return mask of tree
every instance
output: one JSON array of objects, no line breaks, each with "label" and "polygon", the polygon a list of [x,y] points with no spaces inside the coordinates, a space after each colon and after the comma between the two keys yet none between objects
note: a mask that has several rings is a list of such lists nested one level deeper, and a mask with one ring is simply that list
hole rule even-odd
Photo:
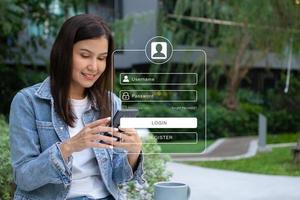
[{"label": "tree", "polygon": [[[226,68],[227,82],[226,96],[222,104],[229,109],[234,110],[238,107],[238,101],[236,96],[241,82],[255,62],[259,61],[269,53],[273,53],[282,54],[289,43],[291,37],[295,44],[299,44],[300,38],[300,7],[296,1],[264,0],[245,0],[241,1],[231,0],[226,1],[220,0],[199,1],[177,0],[176,2],[164,1],[164,13],[165,19],[163,22],[166,27],[162,30],[172,35],[172,40],[181,44],[211,46],[218,48],[221,53],[229,57],[228,59],[234,64]],[[293,45],[294,52],[299,52],[299,46]]]}]

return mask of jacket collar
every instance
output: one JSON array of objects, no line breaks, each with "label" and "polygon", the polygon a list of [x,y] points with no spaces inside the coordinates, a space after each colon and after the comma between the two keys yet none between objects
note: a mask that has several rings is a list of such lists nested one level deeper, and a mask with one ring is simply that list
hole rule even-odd
[{"label": "jacket collar", "polygon": [[51,92],[50,81],[50,77],[47,77],[41,84],[38,89],[35,93],[35,95],[39,97],[40,98],[49,100],[53,100]]},{"label": "jacket collar", "polygon": [[[35,93],[36,96],[43,99],[50,100],[53,102],[53,97],[51,93],[50,78],[51,77],[47,77],[41,84]],[[91,107],[96,110],[99,111],[99,109],[97,105],[96,104],[95,98],[96,97],[92,96],[92,100]]]}]

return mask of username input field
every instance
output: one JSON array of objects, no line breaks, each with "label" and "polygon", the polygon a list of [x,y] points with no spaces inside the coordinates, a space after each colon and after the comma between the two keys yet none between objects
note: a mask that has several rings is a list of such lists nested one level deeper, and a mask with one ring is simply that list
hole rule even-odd
[{"label": "username input field", "polygon": [[121,73],[120,76],[120,84],[123,85],[197,85],[198,81],[198,77],[197,73]]}]

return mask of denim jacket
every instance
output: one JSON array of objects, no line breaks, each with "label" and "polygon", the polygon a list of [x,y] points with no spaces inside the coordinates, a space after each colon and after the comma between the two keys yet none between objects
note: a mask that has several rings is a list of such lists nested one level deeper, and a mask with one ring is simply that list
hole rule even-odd
[{"label": "denim jacket", "polygon": [[[65,162],[60,151],[59,144],[66,140],[70,137],[67,124],[61,119],[54,109],[53,99],[50,91],[50,79],[48,78],[43,82],[21,90],[16,95],[12,101],[10,115],[10,142],[13,173],[13,179],[17,186],[13,200],[65,200],[70,188],[72,173],[72,156],[68,163]],[[143,158],[142,153],[139,157],[138,165],[134,173],[128,161],[126,150],[118,149],[93,148],[96,158],[102,179],[107,189],[116,200],[121,200],[125,199],[118,188],[118,184],[134,180],[141,184],[145,183],[142,177],[143,171]],[[99,111],[94,104],[83,115],[84,124],[89,123],[99,118]],[[114,95],[113,106],[113,112],[121,108],[121,101]]]}]

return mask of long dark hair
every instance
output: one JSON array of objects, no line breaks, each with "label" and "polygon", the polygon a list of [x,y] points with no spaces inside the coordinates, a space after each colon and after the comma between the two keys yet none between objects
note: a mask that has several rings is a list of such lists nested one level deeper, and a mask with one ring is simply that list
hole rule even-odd
[{"label": "long dark hair", "polygon": [[92,87],[86,89],[85,91],[93,105],[96,105],[95,108],[99,109],[101,116],[110,116],[111,110],[111,93],[109,92],[111,88],[111,78],[113,71],[111,60],[111,56],[113,51],[113,40],[110,28],[108,26],[100,17],[90,14],[82,14],[70,18],[64,22],[54,43],[51,51],[50,60],[50,70],[51,92],[53,97],[55,109],[59,115],[69,126],[73,126],[75,120],[75,116],[72,110],[69,100],[69,93],[72,76],[72,67],[73,47],[75,43],[83,40],[104,37],[108,40],[108,55],[106,59],[106,66],[105,70]]}]

